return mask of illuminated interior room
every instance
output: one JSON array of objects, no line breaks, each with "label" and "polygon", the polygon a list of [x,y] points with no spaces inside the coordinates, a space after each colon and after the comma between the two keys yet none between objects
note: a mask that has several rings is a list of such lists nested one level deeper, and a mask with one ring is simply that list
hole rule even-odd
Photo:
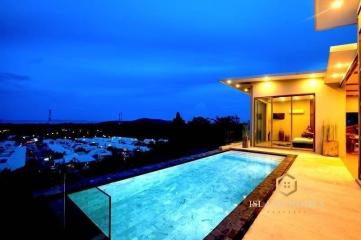
[{"label": "illuminated interior room", "polygon": [[282,96],[274,97],[261,97],[255,99],[255,113],[254,117],[255,137],[255,146],[262,147],[273,147],[293,149],[314,150],[314,142],[315,116],[314,112],[315,108],[314,94],[307,94],[305,95]]}]

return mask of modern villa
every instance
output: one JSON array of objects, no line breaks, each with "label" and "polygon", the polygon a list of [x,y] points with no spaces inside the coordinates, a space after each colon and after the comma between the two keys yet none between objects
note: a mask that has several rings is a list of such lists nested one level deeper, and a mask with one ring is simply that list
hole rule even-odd
[{"label": "modern villa", "polygon": [[[314,72],[285,74],[266,75],[254,77],[230,78],[222,80],[223,83],[251,96],[251,146],[256,147],[282,149],[305,150],[328,156],[340,156],[355,179],[361,179],[361,170],[359,146],[360,112],[360,100],[359,96],[360,88],[360,42],[340,45],[330,47],[327,66],[326,70]],[[359,0],[336,1],[332,0],[315,0],[315,29],[319,31],[351,24],[358,24],[359,31],[361,26]]]},{"label": "modern villa", "polygon": [[[254,77],[231,78],[223,79],[222,83],[250,96],[251,100],[250,148],[247,135],[241,145],[237,142],[198,154],[112,174],[104,177],[54,189],[64,196],[64,222],[71,236],[84,229],[89,235],[88,239],[203,239],[211,240],[222,239],[303,239],[361,239],[361,198],[360,115],[360,66],[361,46],[360,41],[329,47],[327,70],[287,74],[273,74]],[[316,31],[357,23],[360,35],[361,20],[359,0],[315,0],[315,15]]]}]

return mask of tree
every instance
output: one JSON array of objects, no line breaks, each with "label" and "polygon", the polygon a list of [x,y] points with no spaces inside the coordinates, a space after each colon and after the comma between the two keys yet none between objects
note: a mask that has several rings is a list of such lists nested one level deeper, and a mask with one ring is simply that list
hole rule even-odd
[{"label": "tree", "polygon": [[178,113],[177,111],[176,116],[173,120],[173,125],[176,127],[183,127],[185,126],[185,122],[183,118],[181,116],[179,112]]},{"label": "tree", "polygon": [[211,123],[207,118],[201,117],[194,117],[192,120],[187,123],[187,131],[189,138],[188,138],[190,143],[194,146],[208,146],[214,142],[213,128],[212,127]]},{"label": "tree", "polygon": [[229,143],[238,140],[240,140],[242,136],[242,125],[238,116],[228,116],[226,117],[217,117],[215,121],[215,126],[218,139],[219,137],[225,143]]},{"label": "tree", "polygon": [[177,112],[175,117],[172,122],[172,135],[170,140],[177,145],[179,145],[176,147],[184,147],[184,146],[186,143],[186,134],[185,132],[186,128],[186,124],[184,120],[181,116],[179,112]]},{"label": "tree", "polygon": [[197,127],[204,128],[209,127],[211,123],[210,122],[207,118],[201,117],[194,117],[190,122],[189,120],[188,125],[194,127],[192,126]]}]

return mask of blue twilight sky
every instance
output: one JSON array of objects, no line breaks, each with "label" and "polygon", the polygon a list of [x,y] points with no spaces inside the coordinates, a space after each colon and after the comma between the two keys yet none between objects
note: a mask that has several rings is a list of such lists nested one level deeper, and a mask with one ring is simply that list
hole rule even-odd
[{"label": "blue twilight sky", "polygon": [[327,62],[329,46],[357,41],[355,25],[322,32],[315,32],[312,16],[314,9],[314,0],[287,1],[283,0],[260,0],[256,1],[232,0],[79,0],[26,0],[22,1],[0,0],[0,120],[46,120],[48,108],[53,109],[53,119],[94,121],[115,119],[121,111],[125,120],[145,117],[171,119],[178,110],[187,119],[199,115],[210,117],[218,115],[239,115],[243,121],[249,118],[249,98],[217,81],[223,78],[271,73],[292,72],[324,69]]}]

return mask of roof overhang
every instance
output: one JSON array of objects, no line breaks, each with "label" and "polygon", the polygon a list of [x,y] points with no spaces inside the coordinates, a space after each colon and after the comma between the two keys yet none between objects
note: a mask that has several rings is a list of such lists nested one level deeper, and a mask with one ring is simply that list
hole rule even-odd
[{"label": "roof overhang", "polygon": [[324,30],[342,26],[353,24],[357,23],[357,13],[359,5],[359,0],[315,0],[315,24],[316,30]]},{"label": "roof overhang", "polygon": [[350,68],[347,75],[342,83],[342,86],[344,86],[346,91],[346,96],[358,96],[359,94],[359,80],[358,67],[357,60],[354,65],[351,67]]},{"label": "roof overhang", "polygon": [[330,47],[329,59],[328,60],[327,71],[309,72],[297,73],[285,74],[267,75],[247,77],[235,78],[228,78],[220,81],[227,85],[243,92],[249,94],[252,84],[257,82],[272,81],[287,81],[309,79],[318,79],[322,78],[326,84],[339,84],[340,87],[344,85],[344,83],[351,75],[354,71],[355,67],[358,63],[357,58],[357,43],[353,43],[351,44],[347,44],[334,46]]},{"label": "roof overhang", "polygon": [[326,72],[325,83],[341,83],[344,79],[347,73],[355,60],[357,55],[357,43],[348,44],[335,46],[330,47],[330,51],[328,61],[327,71]]},{"label": "roof overhang", "polygon": [[325,76],[325,72],[323,71],[320,71],[316,72],[310,72],[298,73],[284,74],[266,75],[249,77],[235,78],[226,78],[228,79],[221,80],[221,82],[227,85],[245,93],[249,94],[252,84],[259,82],[272,81],[291,81],[295,80],[312,79],[318,79],[322,78],[322,80]]}]

